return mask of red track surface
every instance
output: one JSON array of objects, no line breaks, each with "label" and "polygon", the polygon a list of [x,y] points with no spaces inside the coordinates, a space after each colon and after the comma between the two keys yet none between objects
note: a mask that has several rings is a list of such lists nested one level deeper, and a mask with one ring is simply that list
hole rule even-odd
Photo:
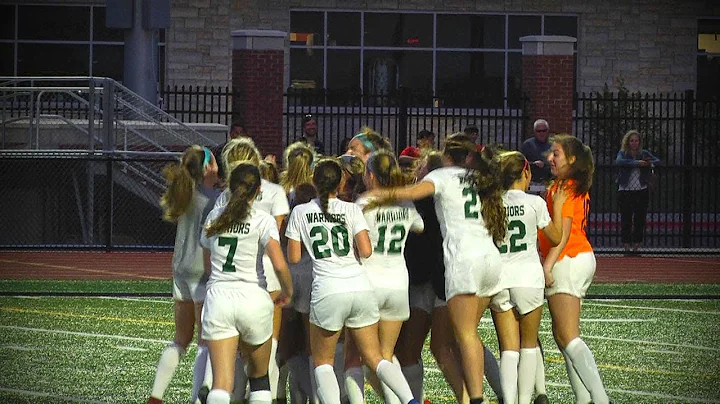
[{"label": "red track surface", "polygon": [[[143,280],[154,279],[171,279],[171,252],[110,252],[44,251],[0,251],[0,279],[74,279],[78,280],[101,279]],[[659,283],[720,283],[720,257],[630,257],[612,256],[597,258],[596,282],[628,282],[633,281]]]}]

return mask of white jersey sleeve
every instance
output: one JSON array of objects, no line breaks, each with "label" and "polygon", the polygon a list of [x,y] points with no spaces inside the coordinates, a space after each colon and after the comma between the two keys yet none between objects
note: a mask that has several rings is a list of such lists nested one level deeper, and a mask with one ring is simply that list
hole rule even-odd
[{"label": "white jersey sleeve", "polygon": [[537,218],[537,227],[541,229],[546,228],[551,222],[551,218],[548,210],[547,203],[541,197],[537,196],[533,199],[532,208],[535,210]]},{"label": "white jersey sleeve", "polygon": [[411,223],[410,230],[415,232],[422,233],[425,229],[425,225],[423,219],[413,204],[410,210],[410,217]]},{"label": "white jersey sleeve", "polygon": [[352,235],[355,236],[359,233],[364,230],[369,230],[368,224],[363,214],[362,209],[359,205],[355,204],[351,204],[352,208],[351,210],[352,216],[350,220],[349,220],[352,224]]},{"label": "white jersey sleeve", "polygon": [[205,248],[210,249],[212,244],[214,243],[217,238],[217,234],[211,237],[208,237],[206,232],[211,223],[218,218],[220,214],[224,211],[224,206],[214,208],[209,214],[208,214],[204,223],[200,240],[200,244]]},{"label": "white jersey sleeve", "polygon": [[285,236],[289,239],[296,241],[301,241],[300,222],[301,215],[299,210],[293,209],[287,221]]},{"label": "white jersey sleeve", "polygon": [[264,249],[272,238],[273,239],[280,242],[279,231],[277,227],[277,223],[272,216],[264,216],[262,221],[259,223],[258,227],[259,235],[260,233],[259,241]]},{"label": "white jersey sleeve", "polygon": [[263,179],[261,181],[261,189],[255,201],[254,205],[256,209],[263,211],[274,217],[287,215],[290,211],[288,200],[283,188],[279,185]]}]

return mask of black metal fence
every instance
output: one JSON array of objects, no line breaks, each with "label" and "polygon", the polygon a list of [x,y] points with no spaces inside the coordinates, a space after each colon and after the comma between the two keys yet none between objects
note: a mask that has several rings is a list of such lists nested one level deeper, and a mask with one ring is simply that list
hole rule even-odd
[{"label": "black metal fence", "polygon": [[0,229],[0,248],[26,248],[73,247],[113,249],[118,248],[171,248],[174,242],[175,226],[163,221],[159,201],[163,186],[156,179],[147,175],[176,160],[174,155],[146,156],[119,154],[35,151],[31,152],[3,151],[0,157],[0,178],[3,178],[0,196]]},{"label": "black metal fence", "polygon": [[318,124],[318,139],[324,143],[327,154],[341,154],[343,141],[353,137],[363,126],[368,126],[389,138],[397,150],[416,143],[416,136],[419,131],[425,129],[435,133],[437,147],[445,136],[462,130],[470,124],[479,128],[479,138],[482,142],[503,144],[511,148],[518,148],[526,134],[527,120],[523,113],[525,100],[505,99],[500,100],[487,98],[477,95],[466,100],[465,104],[473,107],[454,107],[459,104],[457,97],[439,97],[402,90],[390,94],[370,95],[353,92],[340,93],[327,90],[289,90],[285,95],[284,122],[285,130],[285,143],[289,144],[303,137],[303,119],[311,114]]},{"label": "black metal fence", "polygon": [[693,91],[676,94],[633,94],[622,91],[578,95],[576,114],[574,120],[574,134],[592,148],[596,161],[596,173],[591,194],[591,216],[588,222],[588,232],[595,248],[605,251],[622,251],[615,161],[624,134],[631,129],[639,130],[643,137],[643,146],[660,159],[662,164],[655,168],[656,186],[651,190],[645,235],[644,248],[667,251],[680,250],[686,252],[720,248],[720,182],[717,177],[720,167],[720,102],[696,100]]},{"label": "black metal fence", "polygon": [[233,93],[237,94],[239,90],[234,90],[229,87],[185,86],[167,86],[161,90],[159,103],[161,108],[181,121],[187,123],[215,123],[227,125],[232,124],[232,101]]}]

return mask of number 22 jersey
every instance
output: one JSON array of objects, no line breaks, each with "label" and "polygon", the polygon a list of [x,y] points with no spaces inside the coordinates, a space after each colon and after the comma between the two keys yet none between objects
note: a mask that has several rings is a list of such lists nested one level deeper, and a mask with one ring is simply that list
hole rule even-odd
[{"label": "number 22 jersey", "polygon": [[539,196],[528,194],[520,190],[508,190],[503,196],[503,201],[506,211],[508,223],[508,231],[502,245],[499,248],[503,265],[501,284],[504,289],[521,287],[544,288],[544,283],[543,269],[539,257],[537,247],[538,228],[544,228],[550,224],[551,219],[545,201]]}]

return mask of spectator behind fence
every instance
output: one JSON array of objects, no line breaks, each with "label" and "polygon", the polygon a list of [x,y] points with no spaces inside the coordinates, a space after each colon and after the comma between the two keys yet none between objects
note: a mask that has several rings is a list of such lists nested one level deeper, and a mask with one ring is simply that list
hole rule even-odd
[{"label": "spectator behind fence", "polygon": [[534,136],[528,139],[521,145],[520,150],[529,162],[532,176],[532,180],[528,192],[535,194],[544,195],[547,184],[552,177],[550,166],[546,157],[552,145],[548,142],[549,132],[549,125],[547,121],[543,119],[539,119],[534,122],[533,126]]},{"label": "spectator behind fence", "polygon": [[315,152],[321,155],[326,153],[324,144],[319,140],[317,138],[317,122],[313,115],[307,114],[303,119],[303,136],[301,140],[306,143],[313,148]]},{"label": "spectator behind fence", "polygon": [[218,176],[220,180],[222,186],[224,184],[225,176],[225,165],[222,160],[222,152],[228,141],[229,140],[234,139],[241,136],[246,136],[244,128],[244,124],[240,121],[234,121],[230,126],[228,137],[225,142],[219,145],[212,149],[212,151],[218,166]]},{"label": "spectator behind fence", "polygon": [[621,143],[621,148],[617,155],[615,163],[618,168],[616,181],[618,185],[618,203],[621,215],[621,237],[626,251],[630,250],[631,245],[634,252],[643,241],[649,197],[649,186],[652,178],[654,165],[660,164],[660,160],[642,147],[641,134],[636,130],[630,130],[624,136]]},{"label": "spectator behind fence", "polygon": [[435,146],[435,134],[432,132],[424,129],[417,133],[417,147],[422,150],[432,150]]},{"label": "spectator behind fence", "polygon": [[463,133],[465,133],[473,143],[477,143],[477,140],[479,136],[479,130],[476,125],[468,125],[468,126],[464,128]]}]

